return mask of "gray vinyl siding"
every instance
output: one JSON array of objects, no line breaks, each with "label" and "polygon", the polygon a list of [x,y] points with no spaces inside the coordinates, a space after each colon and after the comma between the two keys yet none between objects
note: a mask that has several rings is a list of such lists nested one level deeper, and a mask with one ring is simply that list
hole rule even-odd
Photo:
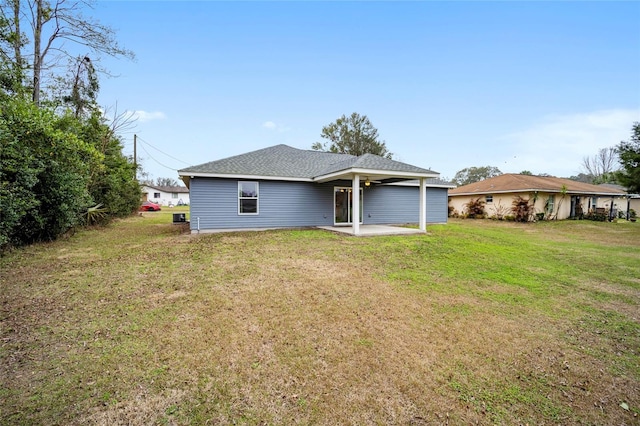
[{"label": "gray vinyl siding", "polygon": [[427,187],[426,195],[427,209],[427,223],[447,223],[448,213],[448,189],[444,188],[435,188]]},{"label": "gray vinyl siding", "polygon": [[[258,214],[244,215],[238,214],[238,179],[196,178],[190,180],[190,221],[192,230],[228,229],[327,226],[334,225],[334,202],[333,193],[335,186],[350,186],[351,182],[333,182],[322,184],[307,182],[272,181],[244,179],[242,180],[259,182]],[[372,186],[364,189],[363,199],[364,224],[390,224],[417,223],[419,218],[418,187],[386,186]],[[442,223],[447,221],[447,190],[439,188],[427,188],[427,223]]]},{"label": "gray vinyl siding", "polygon": [[[364,190],[364,224],[392,224],[419,223],[419,188],[411,186],[393,186],[373,186]],[[447,223],[447,206],[448,200],[446,188],[428,188],[426,193],[427,215],[427,223]]]},{"label": "gray vinyl siding", "polygon": [[[191,204],[190,209],[191,230],[198,229],[198,217],[200,230],[216,229],[298,227],[333,225],[333,185],[319,185],[314,183],[275,181],[259,181],[258,215],[238,215],[238,179],[222,179],[192,178],[190,183]],[[250,182],[257,180],[243,179]]]}]

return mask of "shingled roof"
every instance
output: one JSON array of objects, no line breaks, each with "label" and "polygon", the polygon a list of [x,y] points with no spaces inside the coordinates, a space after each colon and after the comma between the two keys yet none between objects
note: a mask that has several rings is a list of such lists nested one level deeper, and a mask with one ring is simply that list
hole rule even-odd
[{"label": "shingled roof", "polygon": [[611,195],[615,196],[624,195],[626,191],[615,188],[609,188],[571,180],[562,178],[537,176],[516,174],[504,174],[498,176],[456,188],[449,191],[450,196],[462,195],[489,194],[517,192],[538,192],[558,193],[562,192],[564,187],[567,193],[591,195]]},{"label": "shingled roof", "polygon": [[419,175],[437,175],[437,172],[371,154],[366,154],[359,156],[309,150],[302,150],[281,144],[278,145],[179,170],[179,175],[230,176],[234,175],[243,176],[256,176],[313,180],[320,177],[353,169],[362,169],[396,173],[405,173]]}]

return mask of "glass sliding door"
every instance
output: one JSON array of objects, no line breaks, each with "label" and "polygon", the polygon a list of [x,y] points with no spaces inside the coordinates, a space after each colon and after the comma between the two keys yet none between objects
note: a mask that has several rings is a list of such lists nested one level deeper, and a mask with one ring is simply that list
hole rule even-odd
[{"label": "glass sliding door", "polygon": [[[343,224],[345,225],[352,224],[353,216],[353,208],[352,187],[334,187],[334,217],[335,219],[334,224],[339,225]],[[363,213],[363,191],[361,187],[359,192],[360,198],[360,213],[359,217],[360,223],[362,223]]]}]

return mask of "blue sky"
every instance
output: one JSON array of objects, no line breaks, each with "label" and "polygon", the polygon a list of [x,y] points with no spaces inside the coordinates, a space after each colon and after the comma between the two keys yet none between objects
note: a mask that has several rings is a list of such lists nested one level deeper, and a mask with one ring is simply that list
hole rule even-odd
[{"label": "blue sky", "polygon": [[526,170],[566,177],[580,173],[582,158],[629,138],[632,123],[640,120],[640,2],[201,2],[99,1],[91,15],[116,30],[120,43],[137,54],[136,61],[105,59],[101,61],[117,78],[102,78],[99,102],[109,110],[130,111],[138,117],[135,128],[124,135],[126,154],[132,154],[133,132],[142,140],[138,150],[144,169],[153,177],[176,177],[178,169],[282,143],[307,150],[320,139],[321,128],[341,115],[356,112],[367,115],[398,160],[440,172],[442,177],[451,178],[464,167],[492,165],[506,173]]}]

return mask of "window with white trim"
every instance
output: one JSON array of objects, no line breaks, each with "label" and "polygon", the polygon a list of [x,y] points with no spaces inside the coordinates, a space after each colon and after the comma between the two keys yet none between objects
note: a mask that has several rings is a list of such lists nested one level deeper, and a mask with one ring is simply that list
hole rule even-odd
[{"label": "window with white trim", "polygon": [[238,181],[238,215],[257,215],[259,212],[259,205],[258,201],[259,187],[258,182],[242,181]]},{"label": "window with white trim", "polygon": [[155,199],[159,199],[161,196],[160,192],[154,192],[154,197]]},{"label": "window with white trim", "polygon": [[178,193],[172,193],[172,197],[173,199],[177,199],[178,197]]},{"label": "window with white trim", "polygon": [[493,201],[493,195],[486,195],[485,199],[486,203],[492,203]]}]

